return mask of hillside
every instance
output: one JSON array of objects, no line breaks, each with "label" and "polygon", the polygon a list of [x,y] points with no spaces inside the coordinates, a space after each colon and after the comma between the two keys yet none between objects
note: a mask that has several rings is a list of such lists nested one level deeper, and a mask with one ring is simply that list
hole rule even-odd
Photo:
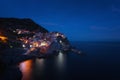
[{"label": "hillside", "polygon": [[[33,20],[26,18],[22,19],[14,18],[0,18],[0,40],[2,40],[7,39],[8,41],[8,43],[12,44],[16,44],[14,43],[18,44],[18,42],[14,42],[18,40],[17,39],[21,37],[32,36],[36,33],[39,32],[43,33],[47,33],[49,31],[47,30],[43,27],[40,25],[36,24]],[[4,42],[6,42],[5,40]]]}]

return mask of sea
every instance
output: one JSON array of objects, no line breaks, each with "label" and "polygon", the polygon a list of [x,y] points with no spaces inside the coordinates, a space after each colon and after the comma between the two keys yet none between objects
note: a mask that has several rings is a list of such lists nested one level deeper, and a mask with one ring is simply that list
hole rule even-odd
[{"label": "sea", "polygon": [[59,55],[54,57],[44,59],[40,59],[38,58],[34,60],[29,60],[25,61],[20,64],[20,68],[23,74],[23,76],[22,80],[120,80],[120,42],[115,42],[109,41],[111,42],[100,41],[96,42],[88,41],[90,42],[84,41],[78,41],[76,42],[72,42],[71,44],[78,49],[85,55],[80,55],[75,53],[69,52],[71,53],[59,53]]}]

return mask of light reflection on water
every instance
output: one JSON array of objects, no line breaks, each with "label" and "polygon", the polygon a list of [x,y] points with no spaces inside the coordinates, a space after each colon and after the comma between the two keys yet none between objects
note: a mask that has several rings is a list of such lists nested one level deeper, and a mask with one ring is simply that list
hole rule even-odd
[{"label": "light reflection on water", "polygon": [[22,80],[31,80],[32,70],[32,62],[33,64],[32,60],[28,60],[23,62],[20,64],[20,70],[21,70],[23,75]]},{"label": "light reflection on water", "polygon": [[36,64],[37,66],[42,68],[43,70],[44,66],[44,61],[46,60],[42,59],[36,59]]},{"label": "light reflection on water", "polygon": [[58,69],[57,70],[53,70],[53,72],[58,74],[59,76],[63,74],[65,68],[66,58],[66,54],[64,54],[60,52],[59,55],[49,59],[36,59],[35,62],[31,60],[26,60],[28,61],[23,62],[20,64],[20,68],[23,74],[23,76],[22,80],[33,80],[30,78],[34,78],[32,79],[35,80],[33,79],[37,77],[34,76],[38,76],[39,78],[39,79],[43,76],[47,76],[45,75],[51,72],[45,69],[48,69],[48,67],[52,69],[50,70],[54,69]]},{"label": "light reflection on water", "polygon": [[55,63],[57,67],[58,70],[60,71],[64,71],[66,60],[66,55],[60,52],[58,56],[57,55],[55,62],[57,63]]},{"label": "light reflection on water", "polygon": [[45,60],[43,59],[36,59],[35,64],[35,68],[36,68],[39,73],[40,71],[40,74],[42,74],[44,70],[45,66]]}]

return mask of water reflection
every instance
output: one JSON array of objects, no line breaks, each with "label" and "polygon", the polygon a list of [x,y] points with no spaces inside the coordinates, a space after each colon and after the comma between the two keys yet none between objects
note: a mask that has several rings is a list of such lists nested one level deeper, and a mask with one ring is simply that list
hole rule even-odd
[{"label": "water reflection", "polygon": [[42,73],[44,71],[45,65],[45,60],[43,59],[36,59],[36,63],[35,61],[36,65],[35,63],[37,71]]},{"label": "water reflection", "polygon": [[22,72],[23,76],[22,80],[31,80],[32,70],[32,62],[33,64],[32,60],[28,60],[23,62],[20,64],[20,69]]},{"label": "water reflection", "polygon": [[66,60],[66,54],[63,54],[61,51],[58,56],[57,55],[55,62],[57,63],[55,63],[58,69],[58,71],[64,71]]},{"label": "water reflection", "polygon": [[65,67],[66,61],[66,54],[64,54],[60,52],[59,55],[51,59],[52,58],[48,59],[36,59],[35,61],[31,60],[26,60],[28,61],[23,62],[20,64],[20,68],[23,74],[23,76],[22,80],[37,80],[46,78],[47,75],[47,78],[49,74],[50,75],[56,77],[56,75],[59,79],[60,78],[64,76],[65,69],[66,65]]}]

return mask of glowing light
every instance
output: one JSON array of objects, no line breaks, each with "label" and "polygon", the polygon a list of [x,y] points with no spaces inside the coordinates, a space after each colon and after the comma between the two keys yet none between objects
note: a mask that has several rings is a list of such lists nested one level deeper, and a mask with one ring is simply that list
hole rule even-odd
[{"label": "glowing light", "polygon": [[28,43],[27,39],[25,42],[26,43]]},{"label": "glowing light", "polygon": [[34,47],[38,47],[39,46],[38,42],[33,42],[32,46]]},{"label": "glowing light", "polygon": [[42,71],[44,68],[45,62],[44,64],[45,60],[43,59],[36,59],[36,62],[38,69]]},{"label": "glowing light", "polygon": [[62,35],[61,34],[62,38],[66,38],[64,37],[66,36]]},{"label": "glowing light", "polygon": [[30,51],[34,51],[36,49],[34,48],[30,48]]},{"label": "glowing light", "polygon": [[59,36],[59,33],[57,33],[56,36]]},{"label": "glowing light", "polygon": [[23,47],[25,47],[24,43],[22,46]]},{"label": "glowing light", "polygon": [[32,45],[29,46],[32,47]]},{"label": "glowing light", "polygon": [[47,46],[49,45],[45,42],[43,42],[39,45],[42,46]]},{"label": "glowing light", "polygon": [[[45,60],[43,59],[36,59],[35,62],[35,64],[34,64],[37,70],[36,76],[37,75],[43,75],[45,70]],[[43,79],[38,79],[41,80]]]},{"label": "glowing light", "polygon": [[60,51],[58,56],[56,58],[56,64],[59,72],[60,72],[64,71],[66,60],[66,55],[64,54]]},{"label": "glowing light", "polygon": [[59,42],[62,43],[61,39]]},{"label": "glowing light", "polygon": [[[57,41],[57,37],[60,36],[63,38],[66,37],[62,34],[57,32],[56,33],[52,32],[54,33],[46,33],[48,34],[44,33],[34,33],[36,34],[31,37],[23,37],[18,39],[23,42],[22,48],[23,46],[23,48],[29,50],[27,51],[32,51],[38,49],[40,49],[40,52],[43,53],[47,53],[50,47],[53,42],[56,42],[57,45],[57,42],[59,44],[63,44],[63,41],[60,40],[59,43]],[[25,30],[21,30],[17,29],[17,32],[21,33],[26,32]]]},{"label": "glowing light", "polygon": [[0,36],[0,40],[3,42],[7,42],[7,37],[3,36]]},{"label": "glowing light", "polygon": [[32,69],[32,60],[29,60],[22,62],[19,67],[20,67],[20,69],[22,72],[23,76],[22,80],[30,80],[31,79]]},{"label": "glowing light", "polygon": [[58,59],[59,59],[59,63],[62,63],[64,59],[64,54],[61,52],[59,52]]},{"label": "glowing light", "polygon": [[21,34],[21,31],[18,31],[18,34]]},{"label": "glowing light", "polygon": [[15,33],[17,31],[12,31]]}]

